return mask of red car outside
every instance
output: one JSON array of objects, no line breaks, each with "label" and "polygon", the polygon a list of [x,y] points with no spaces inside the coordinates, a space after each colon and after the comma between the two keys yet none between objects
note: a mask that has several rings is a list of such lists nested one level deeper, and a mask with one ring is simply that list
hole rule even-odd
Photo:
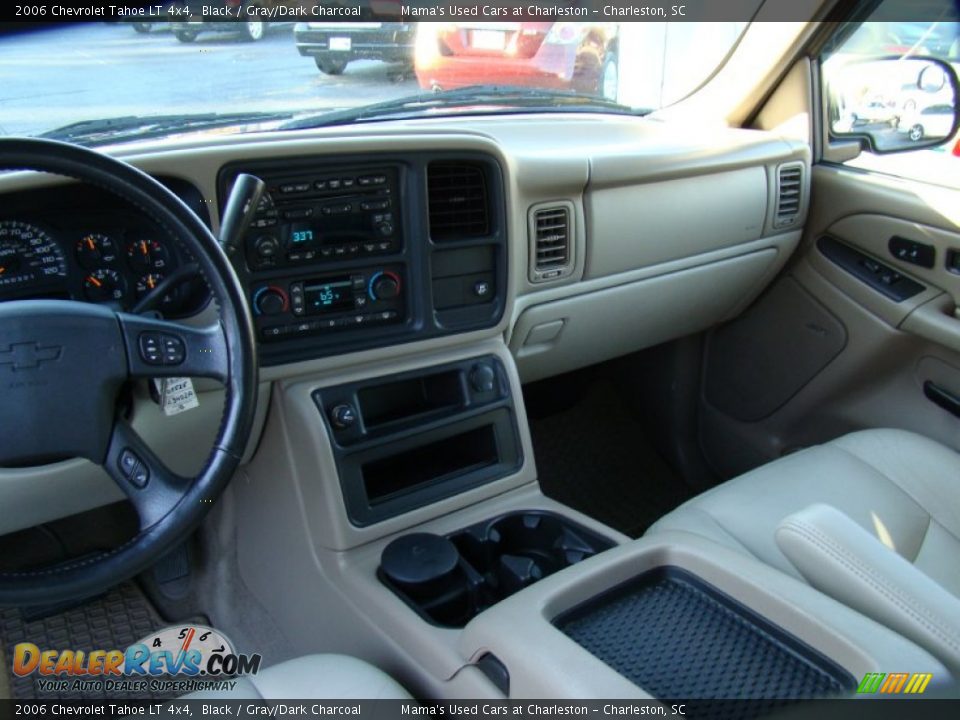
[{"label": "red car outside", "polygon": [[482,23],[421,23],[419,27],[415,61],[415,70],[420,86],[425,89],[444,90],[479,84],[496,84],[566,90],[616,99],[618,80],[617,45],[617,25],[612,23],[600,24],[561,22],[486,22]]}]

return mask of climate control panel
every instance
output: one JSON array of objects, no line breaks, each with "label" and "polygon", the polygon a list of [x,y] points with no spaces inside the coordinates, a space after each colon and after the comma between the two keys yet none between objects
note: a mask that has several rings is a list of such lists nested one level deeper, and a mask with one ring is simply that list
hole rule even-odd
[{"label": "climate control panel", "polygon": [[396,265],[361,269],[313,276],[285,278],[255,285],[251,292],[251,301],[258,333],[262,340],[269,341],[336,331],[358,330],[369,326],[403,322],[406,318],[404,298],[403,266]]}]

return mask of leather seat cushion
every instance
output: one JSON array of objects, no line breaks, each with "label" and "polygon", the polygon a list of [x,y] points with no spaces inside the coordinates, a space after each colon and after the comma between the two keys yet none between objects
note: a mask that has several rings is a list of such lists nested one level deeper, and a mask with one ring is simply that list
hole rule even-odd
[{"label": "leather seat cushion", "polygon": [[956,558],[960,555],[960,454],[934,441],[902,430],[881,429],[856,432],[825,444],[794,453],[727,482],[696,497],[659,520],[648,530],[648,534],[666,530],[679,530],[697,534],[749,554],[798,578],[800,574],[780,551],[775,540],[776,527],[786,517],[814,503],[824,503],[838,509],[952,593],[960,597],[960,574]]}]

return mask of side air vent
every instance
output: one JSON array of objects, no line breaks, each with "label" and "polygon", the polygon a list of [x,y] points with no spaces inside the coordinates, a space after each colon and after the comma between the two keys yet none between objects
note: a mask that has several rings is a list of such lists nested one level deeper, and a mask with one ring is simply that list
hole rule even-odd
[{"label": "side air vent", "polygon": [[427,177],[430,236],[436,242],[482,237],[490,234],[490,219],[489,200],[485,173],[482,165],[459,162],[438,161],[429,163]]},{"label": "side air vent", "polygon": [[530,279],[534,282],[541,282],[558,279],[568,275],[573,271],[574,248],[573,204],[564,202],[538,206],[531,209],[529,222],[530,244]]},{"label": "side air vent", "polygon": [[779,166],[777,170],[776,205],[773,223],[775,228],[789,227],[797,223],[801,212],[803,196],[803,177],[804,167],[802,163],[792,163]]}]

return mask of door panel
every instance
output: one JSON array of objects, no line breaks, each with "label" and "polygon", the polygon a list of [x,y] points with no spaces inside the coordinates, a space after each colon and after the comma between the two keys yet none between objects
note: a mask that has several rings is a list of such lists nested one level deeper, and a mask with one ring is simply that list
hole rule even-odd
[{"label": "door panel", "polygon": [[[960,250],[960,191],[833,165],[819,165],[812,172],[811,207],[802,244],[783,277],[740,320],[715,330],[708,339],[705,354],[706,389],[701,400],[701,444],[708,458],[721,477],[733,476],[798,448],[819,443],[853,430],[875,427],[895,427],[918,432],[960,450],[960,419],[925,397],[924,384],[928,381],[960,398],[960,317],[954,313],[960,294],[960,275],[947,268],[948,253]],[[897,302],[826,257],[816,242],[826,234],[861,253],[867,261],[889,269],[924,286],[914,297]],[[783,397],[785,379],[798,377],[789,371],[800,365],[821,369],[797,390],[772,413],[750,422],[735,419],[729,408],[719,407],[708,386],[725,380],[757,395]],[[754,354],[739,365],[721,367],[719,349],[749,316],[767,317],[766,327],[756,327],[756,339],[745,346]],[[934,265],[931,269],[908,262],[892,253],[888,242],[895,236],[933,247]],[[790,358],[773,350],[771,317],[778,317],[792,329]],[[846,338],[842,349],[822,364],[826,333],[838,336],[834,322],[842,326]],[[805,294],[785,307],[783,285],[794,282]],[[747,373],[746,367],[780,362],[785,371]]]}]

